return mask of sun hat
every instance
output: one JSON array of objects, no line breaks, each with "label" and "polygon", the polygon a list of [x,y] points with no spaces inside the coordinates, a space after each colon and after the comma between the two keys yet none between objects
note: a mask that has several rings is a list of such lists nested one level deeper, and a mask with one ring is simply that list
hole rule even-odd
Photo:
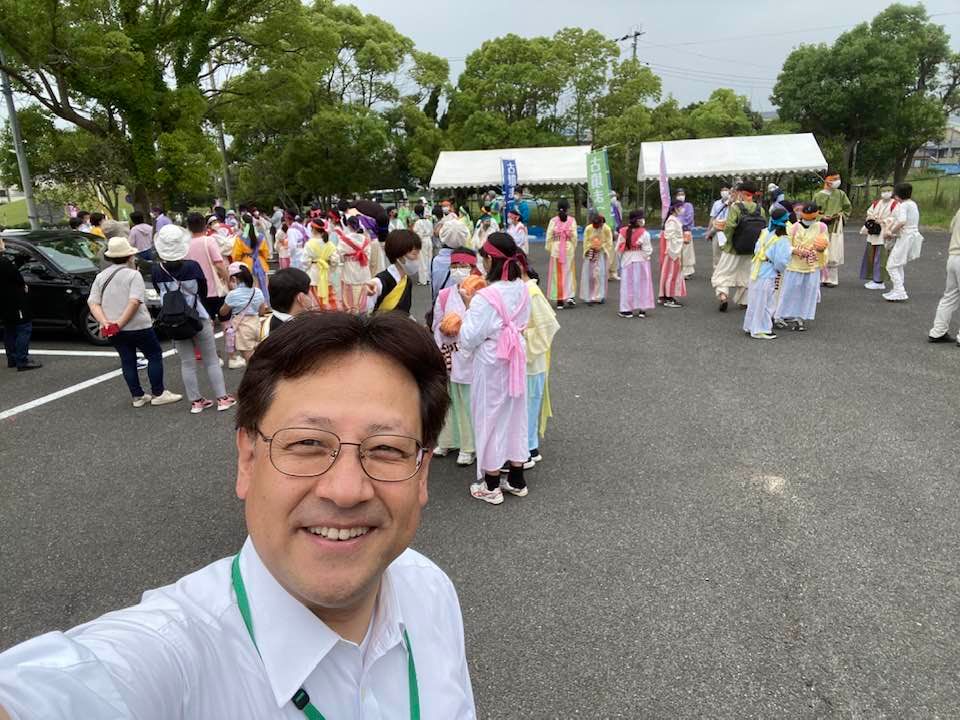
[{"label": "sun hat", "polygon": [[231,276],[238,274],[246,267],[243,263],[239,262],[234,262],[229,265],[228,270],[228,275]]},{"label": "sun hat", "polygon": [[110,258],[120,258],[129,257],[138,253],[138,249],[130,244],[127,237],[117,236],[109,239],[107,249],[104,253],[104,256]]},{"label": "sun hat", "polygon": [[173,262],[184,259],[188,252],[191,237],[185,229],[173,224],[167,224],[157,234],[154,241],[154,249],[161,260]]}]

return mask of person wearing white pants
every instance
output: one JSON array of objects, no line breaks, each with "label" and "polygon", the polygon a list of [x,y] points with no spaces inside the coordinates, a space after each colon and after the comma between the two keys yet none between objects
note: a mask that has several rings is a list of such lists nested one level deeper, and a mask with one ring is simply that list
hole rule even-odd
[{"label": "person wearing white pants", "polygon": [[938,305],[933,326],[929,332],[929,341],[935,343],[952,342],[955,338],[949,334],[950,323],[960,306],[960,210],[958,210],[951,223],[951,237],[948,252],[945,291]]},{"label": "person wearing white pants", "polygon": [[920,257],[924,237],[919,233],[919,210],[912,198],[912,184],[902,183],[895,188],[894,194],[899,203],[894,213],[894,220],[890,233],[897,238],[887,260],[887,270],[893,285],[892,290],[883,294],[883,298],[890,302],[900,302],[908,299],[904,284],[904,269],[907,263]]}]

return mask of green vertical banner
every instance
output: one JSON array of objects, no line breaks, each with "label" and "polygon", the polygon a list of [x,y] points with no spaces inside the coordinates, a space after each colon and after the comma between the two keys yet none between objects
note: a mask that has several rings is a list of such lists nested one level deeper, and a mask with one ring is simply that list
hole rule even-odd
[{"label": "green vertical banner", "polygon": [[612,214],[610,178],[607,151],[604,147],[603,149],[591,151],[587,157],[587,177],[588,191],[592,206],[610,222]]}]

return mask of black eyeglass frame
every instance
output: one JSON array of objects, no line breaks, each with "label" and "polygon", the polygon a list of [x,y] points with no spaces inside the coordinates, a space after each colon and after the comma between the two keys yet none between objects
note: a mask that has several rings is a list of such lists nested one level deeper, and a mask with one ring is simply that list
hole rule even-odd
[{"label": "black eyeglass frame", "polygon": [[[279,472],[290,477],[305,478],[322,476],[331,470],[339,458],[343,446],[352,446],[357,447],[358,460],[362,470],[371,479],[378,482],[391,483],[404,482],[416,476],[422,468],[425,452],[425,448],[421,441],[413,437],[409,436],[387,433],[377,433],[362,439],[359,443],[345,442],[335,433],[331,431],[308,427],[291,427],[281,428],[275,431],[272,436],[266,436],[259,427],[253,428],[257,434],[268,446],[268,457],[272,466]],[[279,468],[272,455],[272,442],[277,434],[289,430],[305,430],[315,432],[324,432],[334,437],[338,442],[338,447],[332,455],[333,459],[328,468],[321,472],[309,475],[293,475]],[[366,468],[364,462],[364,456],[360,449],[365,441],[375,437],[397,437],[412,440],[417,444],[417,458],[415,470],[406,477],[394,480],[386,480],[374,476]]]}]

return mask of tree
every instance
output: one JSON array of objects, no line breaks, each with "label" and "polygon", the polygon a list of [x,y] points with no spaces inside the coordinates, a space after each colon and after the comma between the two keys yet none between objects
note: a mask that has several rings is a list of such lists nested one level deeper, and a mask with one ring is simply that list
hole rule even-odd
[{"label": "tree", "polygon": [[605,90],[609,65],[616,59],[619,51],[615,41],[610,40],[594,29],[584,31],[580,28],[564,28],[557,32],[551,40],[558,72],[564,83],[560,101],[567,106],[561,113],[563,131],[570,136],[577,145],[587,138],[587,132],[594,126],[594,118],[598,111],[597,105]]},{"label": "tree", "polygon": [[207,189],[216,151],[204,131],[207,107],[204,96],[214,94],[199,87],[212,57],[214,66],[240,64],[263,37],[275,42],[283,29],[290,28],[288,41],[293,38],[302,9],[296,0],[212,0],[139,2],[106,0],[66,3],[37,0],[0,0],[0,42],[8,57],[6,68],[19,88],[47,111],[93,136],[116,144],[131,182],[136,204],[142,208],[159,199]]},{"label": "tree", "polygon": [[783,120],[794,122],[821,138],[844,138],[843,163],[849,183],[859,156],[868,155],[875,172],[893,172],[896,182],[903,179],[921,145],[942,135],[949,111],[960,101],[960,54],[950,54],[948,37],[942,27],[931,23],[922,5],[910,6],[895,3],[878,15],[870,24],[864,23],[841,35],[833,45],[802,46],[789,55],[779,76],[772,98]]},{"label": "tree", "polygon": [[695,137],[702,138],[749,135],[755,133],[755,116],[746,97],[736,94],[733,90],[722,88],[713,91],[708,100],[699,105],[689,113],[689,125]]}]

